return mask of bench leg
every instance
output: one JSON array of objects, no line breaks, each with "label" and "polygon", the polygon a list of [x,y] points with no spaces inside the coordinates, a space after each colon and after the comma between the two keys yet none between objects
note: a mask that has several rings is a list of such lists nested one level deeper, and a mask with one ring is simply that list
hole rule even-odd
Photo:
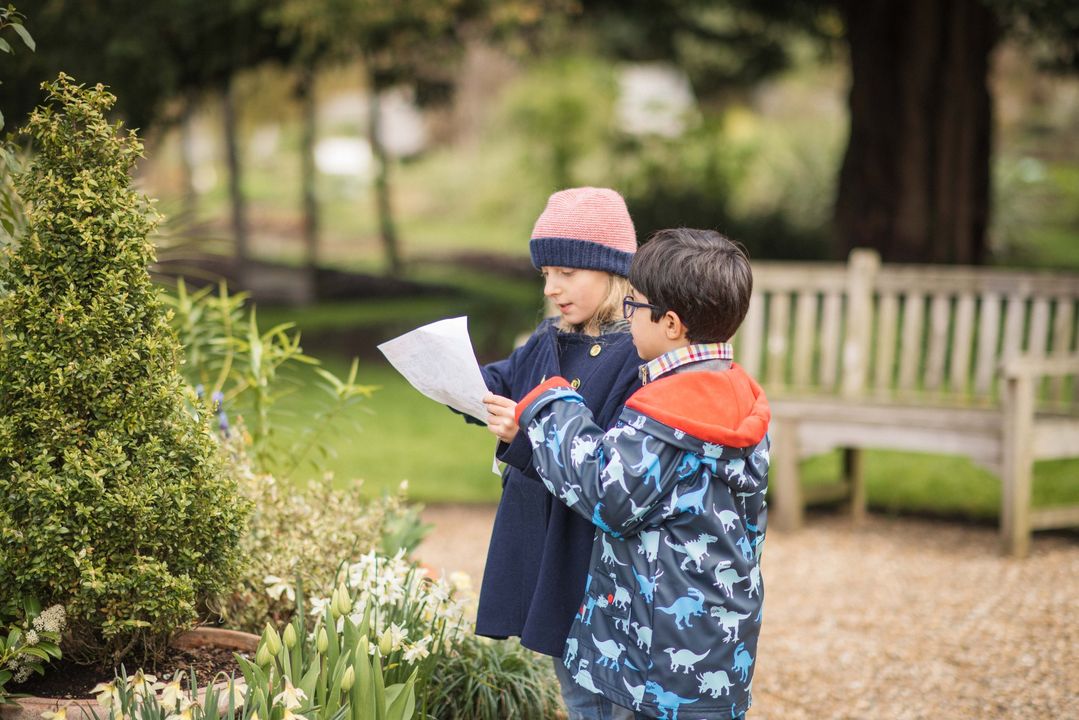
[{"label": "bench leg", "polygon": [[862,524],[866,518],[866,496],[863,467],[863,454],[861,448],[843,448],[843,465],[844,479],[850,490],[849,505],[852,518],[855,524]]},{"label": "bench leg", "polygon": [[1033,417],[1033,384],[1029,377],[1022,376],[1006,379],[1004,391],[1004,419],[1003,454],[1001,471],[1002,489],[1001,524],[1002,544],[1004,553],[1017,557],[1024,557],[1029,554],[1031,539],[1031,525],[1030,512],[1033,460],[1031,453]]},{"label": "bench leg", "polygon": [[773,423],[773,441],[771,455],[774,460],[774,472],[770,480],[776,507],[772,514],[776,528],[784,531],[795,530],[802,526],[804,519],[804,501],[800,481],[799,465],[798,426],[797,421],[783,421]]}]

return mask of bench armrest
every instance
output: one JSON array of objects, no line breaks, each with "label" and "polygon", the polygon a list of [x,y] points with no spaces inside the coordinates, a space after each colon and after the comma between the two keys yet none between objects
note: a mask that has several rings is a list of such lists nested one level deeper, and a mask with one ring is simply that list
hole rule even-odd
[{"label": "bench armrest", "polygon": [[1079,375],[1079,354],[1073,354],[1065,356],[1045,357],[1019,356],[1006,361],[1001,364],[1002,375],[1006,378],[1033,377],[1052,377],[1068,375]]}]

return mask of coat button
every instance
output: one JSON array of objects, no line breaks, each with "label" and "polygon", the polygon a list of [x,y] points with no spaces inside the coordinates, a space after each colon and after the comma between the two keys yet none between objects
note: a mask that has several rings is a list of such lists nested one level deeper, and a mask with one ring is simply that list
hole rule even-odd
[{"label": "coat button", "polygon": [[595,357],[599,355],[602,350],[602,346],[598,343],[591,346],[589,353],[591,357]]},{"label": "coat button", "polygon": [[575,378],[575,379],[571,381],[570,386],[575,390],[579,389],[581,382],[580,378]]}]

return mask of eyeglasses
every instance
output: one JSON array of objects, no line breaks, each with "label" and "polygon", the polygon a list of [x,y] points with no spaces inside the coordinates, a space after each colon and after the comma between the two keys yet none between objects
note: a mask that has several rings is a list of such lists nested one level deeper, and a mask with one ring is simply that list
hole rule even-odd
[{"label": "eyeglasses", "polygon": [[637,308],[648,308],[656,311],[660,311],[663,309],[657,305],[635,301],[632,295],[628,295],[623,298],[622,305],[622,310],[624,318],[628,320],[630,319]]}]

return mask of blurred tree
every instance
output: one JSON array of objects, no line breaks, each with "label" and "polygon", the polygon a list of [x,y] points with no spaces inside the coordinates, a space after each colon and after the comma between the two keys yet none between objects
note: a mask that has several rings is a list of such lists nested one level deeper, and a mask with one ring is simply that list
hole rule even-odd
[{"label": "blurred tree", "polygon": [[826,48],[841,38],[849,54],[851,81],[849,100],[851,128],[835,201],[834,226],[837,253],[844,254],[856,245],[877,248],[886,261],[984,263],[987,255],[986,231],[990,210],[991,103],[987,83],[990,54],[1005,30],[1012,29],[1039,48],[1057,69],[1079,71],[1079,8],[1073,0],[656,0],[587,0],[582,4],[595,18],[608,47],[620,56],[636,59],[673,59],[688,70],[698,94],[714,95],[760,79],[790,64],[789,39],[796,33],[823,40]]},{"label": "blurred tree", "polygon": [[570,0],[396,0],[390,3],[379,0],[280,0],[281,6],[277,16],[284,30],[295,37],[310,63],[339,62],[359,57],[362,61],[365,88],[368,93],[368,137],[376,163],[375,196],[382,244],[389,273],[398,275],[404,267],[392,208],[391,187],[391,165],[380,126],[380,94],[394,86],[412,86],[421,105],[448,100],[455,81],[455,72],[468,36],[499,38],[537,24],[546,11],[567,9]]},{"label": "blurred tree", "polygon": [[[379,95],[389,87],[400,84],[432,83],[449,85],[452,81],[451,68],[462,46],[458,33],[469,20],[479,16],[483,8],[481,0],[401,0],[389,3],[378,0],[282,0],[278,16],[284,29],[297,37],[307,64],[362,57],[368,95],[368,137],[376,163],[375,193],[381,237],[389,273],[400,274],[402,261],[392,209],[390,189],[390,164],[380,127]],[[315,247],[308,247],[309,260],[316,252]],[[317,241],[312,233],[312,244]]]},{"label": "blurred tree", "polygon": [[[249,255],[248,239],[231,82],[238,72],[266,61],[286,59],[291,49],[281,41],[276,28],[263,21],[267,3],[256,0],[102,0],[93,3],[76,0],[44,0],[34,14],[33,29],[43,49],[32,57],[20,58],[11,77],[11,92],[6,86],[2,107],[18,125],[40,99],[39,82],[63,71],[83,80],[107,84],[118,98],[116,110],[132,126],[164,125],[183,119],[206,93],[217,94],[222,102],[238,274],[242,275]],[[87,50],[87,37],[94,40],[92,51]]]}]

